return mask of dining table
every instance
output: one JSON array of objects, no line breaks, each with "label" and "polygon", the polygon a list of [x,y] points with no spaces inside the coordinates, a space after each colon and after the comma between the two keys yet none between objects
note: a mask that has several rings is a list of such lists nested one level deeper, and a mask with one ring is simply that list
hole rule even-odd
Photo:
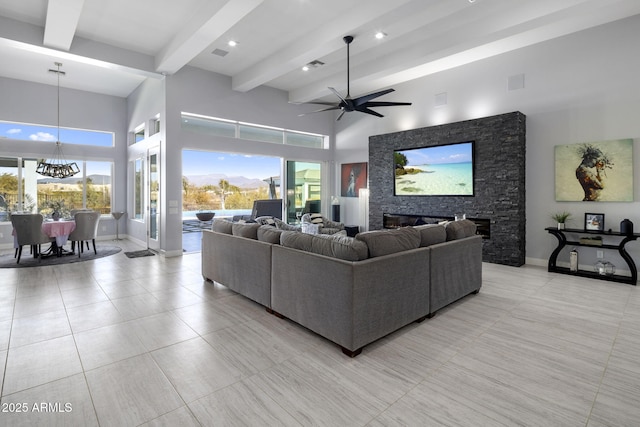
[{"label": "dining table", "polygon": [[[64,253],[63,248],[67,242],[69,236],[76,227],[76,224],[74,220],[61,220],[57,221],[53,220],[45,220],[42,224],[42,231],[53,240],[50,248],[46,251],[46,255],[55,255],[60,256]],[[18,248],[17,233],[16,235],[15,228],[12,232],[14,239],[14,248]]]},{"label": "dining table", "polygon": [[60,220],[58,221],[44,221],[42,225],[42,231],[47,235],[53,239],[55,239],[56,244],[60,247],[64,246],[67,242],[69,236],[76,226],[75,220]]}]

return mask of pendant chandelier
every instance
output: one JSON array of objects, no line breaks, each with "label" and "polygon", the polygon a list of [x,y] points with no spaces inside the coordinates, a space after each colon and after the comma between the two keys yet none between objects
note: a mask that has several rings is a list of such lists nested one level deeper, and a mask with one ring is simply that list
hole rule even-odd
[{"label": "pendant chandelier", "polygon": [[60,74],[64,75],[66,72],[59,70],[63,63],[55,62],[57,69],[49,69],[49,71],[57,74],[58,83],[57,86],[57,133],[56,146],[53,155],[51,159],[40,159],[37,165],[36,172],[41,175],[57,178],[61,179],[71,177],[80,172],[79,168],[75,162],[68,163],[65,159],[62,152],[62,145],[60,141]]}]

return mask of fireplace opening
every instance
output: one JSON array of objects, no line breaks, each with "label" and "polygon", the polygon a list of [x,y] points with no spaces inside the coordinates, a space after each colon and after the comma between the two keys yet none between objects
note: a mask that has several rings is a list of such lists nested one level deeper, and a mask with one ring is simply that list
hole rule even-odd
[{"label": "fireplace opening", "polygon": [[[427,224],[436,224],[445,221],[453,221],[455,217],[447,216],[416,215],[410,214],[401,214],[383,213],[383,227],[388,229]],[[467,218],[475,223],[477,227],[476,234],[481,235],[483,239],[490,239],[490,220],[485,218]]]}]

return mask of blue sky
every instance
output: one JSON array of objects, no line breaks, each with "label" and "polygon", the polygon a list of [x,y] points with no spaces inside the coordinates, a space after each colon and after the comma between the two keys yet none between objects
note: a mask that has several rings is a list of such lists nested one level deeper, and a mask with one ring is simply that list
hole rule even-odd
[{"label": "blue sky", "polygon": [[408,165],[438,164],[472,162],[472,143],[463,143],[457,144],[438,146],[407,150],[399,150],[407,157]]},{"label": "blue sky", "polygon": [[249,178],[265,179],[271,176],[280,176],[280,158],[276,157],[252,156],[240,154],[236,154],[187,150],[183,150],[183,175],[187,176],[192,175],[204,175],[216,173],[220,173],[230,176],[243,176]]},{"label": "blue sky", "polygon": [[[52,142],[57,141],[58,127],[4,122],[0,122],[0,138],[6,138],[37,141]],[[63,143],[99,146],[113,146],[113,134],[109,132],[90,131],[73,129],[67,129],[60,127],[60,139]]]}]

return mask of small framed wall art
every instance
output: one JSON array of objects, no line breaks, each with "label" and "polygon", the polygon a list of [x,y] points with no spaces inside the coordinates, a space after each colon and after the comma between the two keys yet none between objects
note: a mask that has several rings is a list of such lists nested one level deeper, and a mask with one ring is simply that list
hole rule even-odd
[{"label": "small framed wall art", "polygon": [[590,231],[604,231],[604,214],[598,213],[585,213],[585,222],[584,226],[585,230]]},{"label": "small framed wall art", "polygon": [[359,190],[363,188],[367,188],[367,165],[367,162],[357,163],[341,164],[341,197],[359,197]]}]

